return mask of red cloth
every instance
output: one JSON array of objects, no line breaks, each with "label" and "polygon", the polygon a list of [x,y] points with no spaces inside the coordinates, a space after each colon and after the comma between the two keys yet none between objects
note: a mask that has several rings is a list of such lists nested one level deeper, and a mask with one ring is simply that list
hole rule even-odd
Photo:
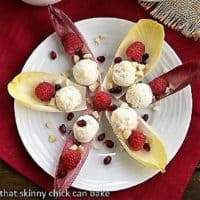
[{"label": "red cloth", "polygon": [[[27,5],[17,0],[7,0],[0,3],[0,25],[1,29],[0,34],[0,93],[1,97],[0,114],[0,157],[15,169],[46,190],[52,190],[53,179],[37,166],[26,151],[18,135],[15,122],[13,108],[13,99],[8,95],[7,88],[7,84],[21,69],[25,61],[31,53],[33,49],[53,31],[48,15],[47,7],[35,7]],[[200,84],[194,83],[192,87],[194,105],[192,119],[189,131],[183,145],[178,153],[168,166],[165,174],[159,174],[148,181],[135,187],[125,190],[111,193],[110,199],[145,199],[150,200],[161,199],[166,200],[171,199],[175,200],[180,199],[191,176],[193,171],[199,160],[200,156],[200,132],[200,101],[198,100],[200,88]],[[86,18],[97,17],[116,17],[136,21],[141,18],[151,18],[148,13],[133,0],[108,0],[104,1],[100,0],[63,0],[62,3],[57,4],[57,7],[62,9],[75,21]],[[184,38],[181,34],[167,28],[165,28],[167,42],[172,46],[183,61],[198,58],[200,50],[200,42],[195,42],[191,39]],[[174,129],[174,134],[178,134]]]}]

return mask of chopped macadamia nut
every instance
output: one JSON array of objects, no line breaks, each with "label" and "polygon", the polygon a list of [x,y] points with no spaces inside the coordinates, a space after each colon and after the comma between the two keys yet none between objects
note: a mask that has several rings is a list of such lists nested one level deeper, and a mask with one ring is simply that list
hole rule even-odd
[{"label": "chopped macadamia nut", "polygon": [[56,135],[50,135],[48,139],[50,141],[48,142],[54,143],[57,139]]},{"label": "chopped macadamia nut", "polygon": [[80,59],[78,55],[73,55],[73,58],[72,59],[74,64],[76,64]]},{"label": "chopped macadamia nut", "polygon": [[105,34],[100,34],[99,37],[100,40],[105,40],[107,37],[107,35]]},{"label": "chopped macadamia nut", "polygon": [[96,82],[90,85],[89,88],[91,92],[93,92],[98,88],[99,84],[100,83],[96,81]]},{"label": "chopped macadamia nut", "polygon": [[46,122],[45,126],[49,129],[52,129],[53,127],[53,123],[51,121],[47,121],[49,122]]},{"label": "chopped macadamia nut", "polygon": [[86,54],[85,55],[84,53],[83,58],[87,59],[92,58],[92,54],[88,53]]},{"label": "chopped macadamia nut", "polygon": [[140,79],[144,77],[144,72],[142,71],[137,71],[136,74],[137,78]]},{"label": "chopped macadamia nut", "polygon": [[73,150],[77,150],[78,148],[79,147],[75,144],[73,144],[69,149]]},{"label": "chopped macadamia nut", "polygon": [[94,111],[90,114],[93,116],[97,119],[99,118],[99,115],[97,111]]},{"label": "chopped macadamia nut", "polygon": [[160,110],[158,106],[156,105],[152,107],[152,109],[154,112],[158,112]]},{"label": "chopped macadamia nut", "polygon": [[94,43],[95,41],[95,45],[98,45],[96,46],[100,45],[101,40],[100,39],[98,36],[96,39],[95,37]]},{"label": "chopped macadamia nut", "polygon": [[81,145],[80,146],[79,144],[78,149],[82,154],[84,151],[84,147]]}]

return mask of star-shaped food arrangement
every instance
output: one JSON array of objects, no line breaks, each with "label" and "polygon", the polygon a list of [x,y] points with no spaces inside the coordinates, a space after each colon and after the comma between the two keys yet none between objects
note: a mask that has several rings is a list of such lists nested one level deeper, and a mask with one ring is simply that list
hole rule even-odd
[{"label": "star-shaped food arrangement", "polygon": [[[73,112],[81,111],[82,115],[76,120],[63,148],[57,167],[54,184],[55,190],[66,190],[76,178],[85,162],[90,151],[99,128],[101,121],[101,116],[104,111],[112,129],[117,138],[129,156],[146,166],[164,172],[167,164],[167,156],[165,145],[159,136],[137,112],[137,108],[145,108],[154,103],[180,90],[189,84],[196,78],[200,76],[200,62],[196,61],[192,61],[179,66],[147,83],[142,82],[145,77],[154,69],[160,57],[164,40],[164,29],[162,25],[155,21],[147,19],[140,19],[129,31],[121,42],[110,67],[103,81],[101,75],[100,68],[97,61],[88,46],[84,38],[74,24],[64,12],[49,5],[49,12],[52,24],[57,34],[61,41],[66,53],[71,57],[73,65],[71,75],[67,77],[60,75],[44,72],[23,72],[16,76],[8,85],[8,90],[11,96],[25,106],[31,109],[44,112],[66,112],[70,121],[73,117]],[[104,158],[104,164],[110,164],[112,159],[111,155]],[[111,148],[114,143],[110,140],[106,140],[106,145]],[[98,140],[104,140],[105,134],[98,135]],[[52,59],[56,59],[56,52],[51,52]],[[61,132],[66,132],[65,127],[60,127]],[[98,61],[102,61],[104,57],[99,57]]]}]

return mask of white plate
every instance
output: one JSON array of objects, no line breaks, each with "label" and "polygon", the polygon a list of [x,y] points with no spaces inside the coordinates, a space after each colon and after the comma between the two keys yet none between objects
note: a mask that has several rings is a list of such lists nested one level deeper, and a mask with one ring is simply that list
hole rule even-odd
[{"label": "white plate", "polygon": [[[100,150],[92,149],[80,173],[72,185],[77,188],[93,191],[115,191],[131,187],[139,184],[149,179],[157,173],[157,172],[143,166],[136,161],[132,160],[125,152],[121,153],[115,147],[112,151],[106,148],[98,142],[96,143],[101,147]],[[65,142],[65,137],[60,134],[57,128],[61,123],[67,124],[65,114],[55,113],[47,113],[32,111],[15,102],[15,116],[18,129],[21,138],[27,150],[36,163],[46,172],[53,177],[57,162],[63,146]],[[150,117],[149,123],[158,133],[162,138],[166,146],[169,161],[175,156],[181,145],[186,135],[191,118],[192,106],[192,99],[190,86],[180,92],[159,102],[160,112],[152,112],[150,108],[140,113],[149,113]],[[77,22],[76,24],[87,40],[89,45],[96,56],[103,55],[106,57],[106,61],[101,67],[107,69],[109,66],[119,43],[125,35],[133,23],[125,20],[113,18],[94,18]],[[71,67],[70,59],[66,55],[56,35],[52,34],[39,45],[29,58],[23,68],[23,71],[43,71],[60,73],[65,71]],[[171,47],[165,41],[161,59],[156,69],[148,76],[147,81],[161,74],[164,69],[171,69],[182,62],[181,61]],[[115,146],[119,145],[118,144],[111,130],[106,128],[108,124],[104,117],[103,120],[103,126],[99,132],[106,131],[107,136],[115,141]],[[107,38],[99,46],[95,46],[94,39],[100,34],[106,34]],[[106,154],[113,154],[113,159],[112,164],[106,166],[101,163]],[[48,57],[51,50],[55,50],[58,56],[56,60],[52,60]],[[53,143],[48,142],[48,136],[52,134],[57,134],[57,141]],[[53,130],[45,128],[45,123],[50,120],[55,126]]]}]

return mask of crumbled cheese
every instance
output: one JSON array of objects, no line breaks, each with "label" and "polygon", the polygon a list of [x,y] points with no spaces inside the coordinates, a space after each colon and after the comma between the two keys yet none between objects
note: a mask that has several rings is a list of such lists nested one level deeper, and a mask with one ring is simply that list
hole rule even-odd
[{"label": "crumbled cheese", "polygon": [[57,139],[56,135],[50,135],[48,139],[50,141],[48,142],[54,143]]}]

